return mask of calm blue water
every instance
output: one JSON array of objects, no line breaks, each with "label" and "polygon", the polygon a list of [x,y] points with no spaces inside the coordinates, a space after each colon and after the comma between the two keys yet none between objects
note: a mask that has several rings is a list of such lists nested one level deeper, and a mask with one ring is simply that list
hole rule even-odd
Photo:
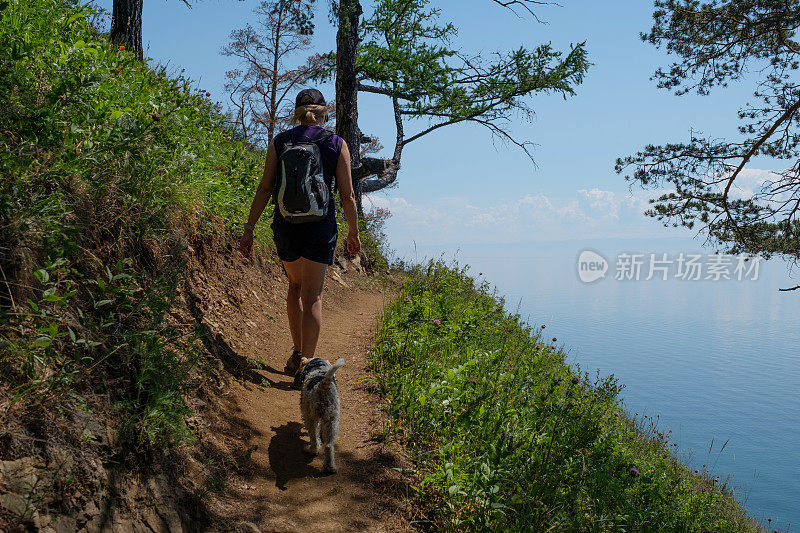
[{"label": "calm blue water", "polygon": [[[772,518],[771,527],[797,532],[800,521],[800,377],[800,292],[780,293],[777,288],[800,284],[789,278],[786,265],[780,261],[761,264],[758,281],[614,280],[614,268],[617,252],[694,252],[708,254],[708,250],[678,248],[666,241],[658,245],[627,242],[624,247],[591,243],[556,243],[503,246],[466,246],[456,252],[444,250],[444,258],[456,257],[460,264],[469,264],[473,276],[484,277],[506,296],[506,308],[520,313],[533,324],[547,324],[546,337],[556,336],[568,354],[568,360],[593,374],[599,368],[601,375],[614,374],[625,387],[621,396],[628,412],[660,417],[660,427],[673,430],[680,457],[699,469],[705,463],[723,480],[729,476],[739,498],[754,519]],[[606,278],[588,285],[580,281],[577,272],[577,256],[586,246],[599,252],[611,263]],[[399,250],[398,255],[411,260],[443,254],[442,248]]]}]

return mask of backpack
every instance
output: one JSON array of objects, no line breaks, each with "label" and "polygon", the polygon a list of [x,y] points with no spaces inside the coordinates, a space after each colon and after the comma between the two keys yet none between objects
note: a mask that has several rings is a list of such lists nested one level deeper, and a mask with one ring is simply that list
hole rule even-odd
[{"label": "backpack", "polygon": [[318,137],[310,141],[299,142],[294,139],[294,135],[290,132],[290,138],[284,145],[278,160],[276,187],[276,203],[284,219],[293,224],[319,221],[325,219],[332,193],[326,185],[323,174],[322,156],[319,144],[328,140],[333,134],[325,129]]}]

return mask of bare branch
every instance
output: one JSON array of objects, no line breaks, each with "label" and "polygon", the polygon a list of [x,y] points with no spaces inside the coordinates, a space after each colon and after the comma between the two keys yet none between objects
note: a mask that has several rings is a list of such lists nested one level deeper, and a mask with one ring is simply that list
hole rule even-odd
[{"label": "bare branch", "polygon": [[531,8],[531,5],[553,5],[561,7],[559,3],[548,1],[526,0],[491,0],[495,3],[510,10],[516,15],[520,17],[516,10],[517,8],[521,8],[534,18],[538,22],[548,24],[539,18]]}]

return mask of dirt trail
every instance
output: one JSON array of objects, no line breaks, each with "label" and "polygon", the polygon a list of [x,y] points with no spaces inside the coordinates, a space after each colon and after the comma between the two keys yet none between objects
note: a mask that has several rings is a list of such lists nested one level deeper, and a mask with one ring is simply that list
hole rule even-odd
[{"label": "dirt trail", "polygon": [[[292,377],[283,373],[282,368],[292,348],[282,300],[286,284],[284,276],[269,264],[253,280],[254,272],[235,264],[235,259],[215,264],[208,276],[221,275],[213,283],[199,278],[198,308],[225,352],[219,357],[236,376],[224,388],[226,397],[215,402],[216,419],[202,433],[223,456],[236,449],[234,463],[247,456],[246,466],[228,476],[226,490],[211,505],[213,526],[221,530],[258,531],[404,531],[410,529],[403,517],[404,484],[397,469],[405,464],[396,447],[383,443],[381,417],[376,408],[378,398],[369,391],[366,353],[373,340],[378,320],[389,297],[381,287],[356,288],[347,276],[344,281],[333,271],[329,273],[323,298],[323,324],[317,355],[332,360],[343,356],[348,363],[337,374],[342,407],[337,452],[338,474],[322,475],[321,457],[311,458],[301,448],[309,440],[299,413],[299,392],[290,389]],[[235,369],[247,360],[261,360],[261,369]]]}]

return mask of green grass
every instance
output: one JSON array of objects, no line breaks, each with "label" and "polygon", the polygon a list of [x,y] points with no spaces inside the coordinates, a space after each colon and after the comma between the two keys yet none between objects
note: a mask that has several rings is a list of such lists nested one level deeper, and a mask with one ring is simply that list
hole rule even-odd
[{"label": "green grass", "polygon": [[419,472],[413,488],[433,525],[450,530],[558,531],[684,531],[701,532],[760,531],[735,502],[725,481],[720,482],[714,472],[693,473],[671,453],[670,433],[648,417],[630,417],[622,410],[617,397],[621,388],[613,377],[595,378],[567,365],[555,339],[547,339],[546,329],[534,328],[504,311],[504,303],[485,283],[478,285],[463,268],[435,262],[409,270],[397,302],[386,311],[371,361],[381,393],[387,396],[386,407],[404,432]]},{"label": "green grass", "polygon": [[[181,396],[190,385],[191,370],[198,365],[197,333],[187,335],[169,324],[168,315],[186,273],[185,250],[192,239],[237,226],[245,217],[263,166],[263,154],[227,134],[217,107],[185,76],[170,77],[163,69],[153,70],[109,42],[90,25],[91,9],[69,0],[4,0],[0,2],[0,264],[0,374],[18,400],[37,399],[65,405],[81,405],[86,395],[109,393],[114,411],[120,415],[120,438],[133,444],[177,444],[191,437],[183,417],[189,412]],[[268,223],[259,225],[259,241],[270,243]]]}]

